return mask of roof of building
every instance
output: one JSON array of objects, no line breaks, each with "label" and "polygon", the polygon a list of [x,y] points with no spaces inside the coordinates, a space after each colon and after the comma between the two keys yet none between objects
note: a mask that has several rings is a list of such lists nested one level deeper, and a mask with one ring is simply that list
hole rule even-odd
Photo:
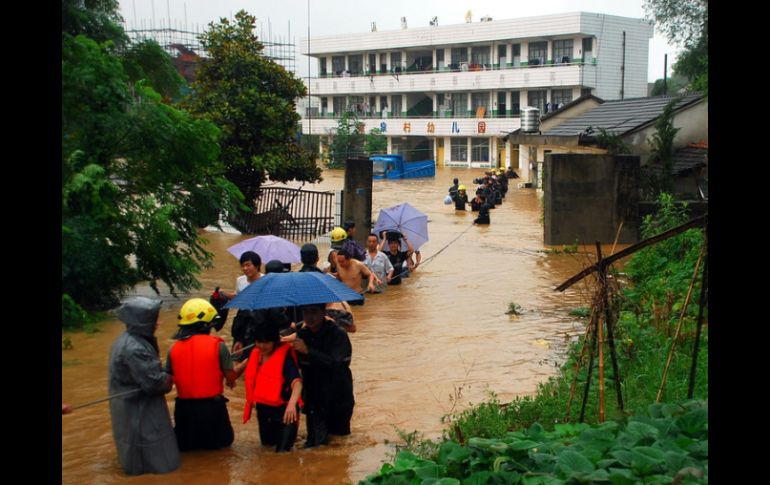
[{"label": "roof of building", "polygon": [[550,112],[540,117],[540,120],[543,121],[548,119],[558,114],[562,113],[579,104],[586,100],[593,99],[600,104],[604,103],[604,100],[592,94],[585,94],[568,103],[564,105],[560,108],[556,110]]},{"label": "roof of building", "polygon": [[[673,157],[673,162],[672,171],[675,176],[682,176],[695,169],[708,166],[708,143],[700,142],[698,143],[691,143],[686,146],[675,151]],[[649,169],[659,173],[662,170],[658,164],[649,165]]]},{"label": "roof of building", "polygon": [[[610,100],[574,118],[566,120],[562,123],[544,133],[545,136],[573,136],[588,132],[598,134],[599,127],[605,129],[608,133],[622,135],[651,124],[662,114],[667,104],[676,97],[668,96],[657,96],[622,100]],[[680,111],[700,101],[703,97],[699,93],[681,97],[674,111]]]}]

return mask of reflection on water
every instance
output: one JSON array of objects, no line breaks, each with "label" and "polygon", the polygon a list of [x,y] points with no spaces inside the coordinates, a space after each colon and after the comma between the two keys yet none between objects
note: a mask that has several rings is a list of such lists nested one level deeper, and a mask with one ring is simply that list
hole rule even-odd
[{"label": "reflection on water", "polygon": [[[242,382],[233,390],[225,389],[236,437],[232,448],[223,451],[184,453],[181,468],[170,475],[131,477],[132,482],[194,485],[213,483],[261,483],[268,482],[336,484],[354,482],[377,470],[390,450],[383,442],[398,440],[394,427],[406,431],[419,430],[432,438],[441,435],[441,416],[484,400],[492,389],[503,402],[535,391],[538,383],[554,373],[566,340],[582,331],[582,326],[567,314],[571,308],[587,305],[582,283],[561,294],[552,289],[593,261],[585,254],[547,254],[542,251],[541,201],[534,190],[511,187],[503,204],[491,211],[491,226],[469,227],[474,217],[441,202],[455,176],[468,187],[484,170],[438,169],[436,178],[398,181],[375,181],[373,191],[374,221],[380,209],[407,201],[429,216],[430,242],[421,247],[424,261],[451,244],[400,285],[389,287],[384,294],[367,296],[366,305],[354,308],[358,332],[351,334],[356,405],[352,422],[352,436],[335,439],[329,447],[279,454],[260,446],[256,419],[242,425],[244,398]],[[118,483],[128,479],[120,471],[112,439],[108,403],[101,403],[62,417],[62,478],[64,483]],[[63,401],[78,404],[106,397],[109,346],[125,327],[118,321],[109,321],[98,334],[69,334],[75,349],[62,352]],[[207,231],[208,249],[215,254],[214,265],[199,277],[204,287],[192,296],[205,296],[215,287],[232,288],[240,270],[237,261],[225,249],[248,236]],[[164,304],[158,336],[164,360],[176,329],[176,313],[188,294],[175,298],[163,293]],[[343,188],[343,171],[326,171],[323,182],[305,189],[326,190]],[[524,308],[521,316],[505,315],[510,301]],[[155,294],[146,286],[135,291],[151,297]],[[230,322],[220,333],[229,343]],[[319,242],[321,258],[328,251],[328,243]],[[173,416],[174,391],[166,396]],[[299,437],[304,439],[304,422]]]}]

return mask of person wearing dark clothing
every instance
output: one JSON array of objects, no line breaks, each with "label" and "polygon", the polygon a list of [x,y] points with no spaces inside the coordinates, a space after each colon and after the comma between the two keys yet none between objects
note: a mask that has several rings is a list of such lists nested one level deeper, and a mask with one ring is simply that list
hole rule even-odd
[{"label": "person wearing dark clothing", "polygon": [[519,177],[510,165],[505,173],[506,178],[519,178]]},{"label": "person wearing dark clothing", "polygon": [[461,210],[466,211],[466,205],[468,202],[468,198],[466,192],[466,188],[464,185],[460,185],[457,193],[453,196],[453,200],[455,204],[455,210]]},{"label": "person wearing dark clothing", "polygon": [[224,341],[219,337],[208,335],[219,316],[215,308],[205,300],[200,298],[194,298],[187,301],[182,307],[178,316],[179,331],[175,336],[176,342],[171,346],[166,363],[166,370],[173,375],[177,391],[174,415],[175,431],[180,451],[213,450],[230,446],[235,439],[226,404],[229,400],[223,396],[223,380],[226,379],[228,387],[234,388],[237,377],[230,354]]},{"label": "person wearing dark clothing", "polygon": [[350,367],[352,348],[347,333],[324,315],[325,304],[303,306],[304,321],[291,344],[298,354],[303,379],[302,398],[304,402],[303,411],[306,415],[307,435],[306,448],[328,443],[328,435],[350,435],[350,421],[355,403],[353,392],[353,382]]},{"label": "person wearing dark clothing", "polygon": [[470,202],[471,206],[471,211],[476,212],[480,210],[481,206],[484,202],[484,200],[480,190],[477,190],[476,195]]},{"label": "person wearing dark clothing", "polygon": [[388,285],[397,285],[401,284],[401,275],[407,271],[407,260],[410,258],[414,251],[412,245],[408,241],[406,237],[402,236],[407,245],[407,251],[400,251],[400,241],[395,237],[391,237],[392,232],[387,235],[388,239],[386,239],[385,231],[383,231],[380,250],[383,250],[386,240],[389,246],[389,250],[385,253],[394,269],[392,278],[388,283]]},{"label": "person wearing dark clothing", "polygon": [[[254,334],[254,328],[262,322],[273,322],[280,329],[287,328],[290,324],[290,319],[282,308],[268,308],[270,309],[249,310],[243,309],[239,310],[232,324],[232,335],[233,341],[241,344],[235,351],[241,348],[246,347],[255,343]],[[240,362],[248,358],[254,347],[252,347],[236,355],[233,359]]]},{"label": "person wearing dark clothing", "polygon": [[352,257],[357,260],[363,262],[366,257],[366,249],[362,246],[354,239],[356,231],[355,223],[351,221],[344,222],[343,229],[347,232],[347,237],[343,243],[342,248],[347,250]]},{"label": "person wearing dark clothing", "polygon": [[280,341],[279,329],[275,325],[264,323],[257,327],[256,334],[257,347],[250,358],[245,372],[244,383],[246,390],[246,404],[243,417],[245,423],[251,418],[252,408],[256,407],[261,443],[266,446],[275,446],[275,452],[290,451],[297,436],[302,385],[296,354],[291,345]]},{"label": "person wearing dark clothing", "polygon": [[309,272],[307,271],[323,273],[323,271],[318,268],[317,264],[319,260],[319,252],[316,245],[308,243],[303,245],[300,251],[301,261],[303,265],[299,271],[300,272]]},{"label": "person wearing dark clothing", "polygon": [[479,213],[478,217],[474,220],[474,224],[490,224],[489,205],[485,202],[483,202],[480,207]]},{"label": "person wearing dark clothing", "polygon": [[112,345],[109,361],[108,390],[111,395],[137,390],[121,398],[111,399],[109,404],[113,435],[121,467],[129,475],[138,475],[146,473],[169,473],[180,466],[180,455],[169,412],[164,395],[172,389],[173,377],[162,369],[157,340],[154,334],[157,328],[161,301],[142,297],[135,297],[126,301],[118,310],[117,317],[126,324],[126,331],[118,337]]},{"label": "person wearing dark clothing", "polygon": [[453,185],[449,187],[448,192],[449,196],[453,198],[458,193],[459,189],[459,179],[454,177],[453,181]]}]

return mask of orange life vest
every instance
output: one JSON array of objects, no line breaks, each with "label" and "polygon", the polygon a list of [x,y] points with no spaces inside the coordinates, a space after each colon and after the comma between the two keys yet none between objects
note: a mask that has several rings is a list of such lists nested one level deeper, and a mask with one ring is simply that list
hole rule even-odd
[{"label": "orange life vest", "polygon": [[[281,391],[284,385],[284,376],[283,371],[286,358],[289,354],[297,365],[297,357],[290,344],[286,343],[281,343],[267,360],[260,365],[259,363],[261,355],[259,349],[255,348],[250,355],[248,363],[244,373],[244,384],[246,391],[246,402],[244,412],[244,424],[250,419],[252,408],[256,403],[274,406],[280,406],[289,402],[281,399]],[[302,408],[301,398],[298,402]]]},{"label": "orange life vest", "polygon": [[220,367],[219,346],[223,339],[212,335],[197,335],[175,342],[171,350],[170,355],[175,384],[176,384],[178,397],[185,399],[196,399],[213,397],[223,393],[223,373]]}]

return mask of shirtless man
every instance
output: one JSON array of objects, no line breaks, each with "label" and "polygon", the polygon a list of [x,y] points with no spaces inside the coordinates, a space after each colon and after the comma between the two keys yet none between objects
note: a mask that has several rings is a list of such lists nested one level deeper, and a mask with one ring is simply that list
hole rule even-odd
[{"label": "shirtless man", "polygon": [[[336,277],[354,291],[358,293],[361,292],[361,280],[368,277],[368,282],[366,290],[371,293],[375,293],[375,280],[381,285],[381,281],[364,264],[357,260],[353,259],[347,249],[343,248],[337,251],[337,270]],[[347,303],[354,304],[363,305],[364,300],[354,300]]]}]

